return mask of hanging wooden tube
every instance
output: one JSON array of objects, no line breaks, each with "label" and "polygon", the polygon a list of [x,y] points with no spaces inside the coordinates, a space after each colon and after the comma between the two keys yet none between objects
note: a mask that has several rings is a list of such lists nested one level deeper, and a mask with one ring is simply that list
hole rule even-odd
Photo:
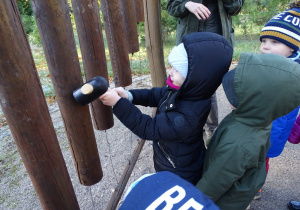
[{"label": "hanging wooden tube", "polygon": [[[88,81],[97,76],[102,76],[108,80],[108,76],[106,59],[105,50],[102,31],[98,4],[97,0],[88,1],[80,0],[72,0],[72,6],[78,35],[79,39],[82,56],[84,70],[87,82]],[[100,100],[96,100],[91,103],[91,108],[93,119],[94,128],[98,130],[106,130],[114,126],[112,110],[110,106],[105,106]]]},{"label": "hanging wooden tube", "polygon": [[83,84],[79,62],[71,23],[67,1],[63,0],[32,0],[32,5],[42,43],[51,77],[64,123],[75,166],[77,171],[80,183],[87,186],[92,185],[100,181],[103,176],[93,128],[88,106],[82,106],[77,104],[72,94],[75,89]]},{"label": "hanging wooden tube", "polygon": [[116,86],[128,86],[132,84],[132,81],[130,65],[127,46],[126,44],[125,33],[120,6],[119,4],[119,0],[100,0],[104,23],[106,37],[108,45],[110,56],[114,77],[114,81]]},{"label": "hanging wooden tube", "polygon": [[134,0],[135,2],[136,17],[137,23],[142,22],[146,21],[145,20],[144,13],[144,9],[143,0]]},{"label": "hanging wooden tube", "polygon": [[152,83],[152,87],[161,87],[165,85],[167,77],[166,74],[166,70],[164,61],[163,44],[162,38],[161,17],[161,11],[160,0],[143,0],[144,4],[145,23],[144,24],[145,30],[145,34],[147,53],[150,71]]},{"label": "hanging wooden tube", "polygon": [[17,147],[38,196],[43,209],[79,209],[79,207],[72,185],[59,145],[42,89],[37,72],[26,36],[25,31],[22,26],[21,20],[15,0],[8,0],[4,1],[0,1],[0,41],[0,103]]},{"label": "hanging wooden tube", "polygon": [[120,2],[123,19],[125,28],[126,41],[128,50],[128,52],[133,54],[134,53],[139,51],[139,43],[137,29],[137,24],[135,10],[134,0],[129,0],[123,1],[125,0],[119,0]]}]

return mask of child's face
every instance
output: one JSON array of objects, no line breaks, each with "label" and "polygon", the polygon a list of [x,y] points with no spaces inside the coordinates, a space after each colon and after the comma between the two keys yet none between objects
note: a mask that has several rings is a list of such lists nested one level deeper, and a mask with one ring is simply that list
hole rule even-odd
[{"label": "child's face", "polygon": [[294,50],[286,45],[276,40],[268,38],[263,38],[261,43],[260,50],[261,53],[264,54],[272,53],[282,55],[286,57],[288,57],[292,54]]},{"label": "child's face", "polygon": [[182,86],[182,85],[185,80],[185,78],[173,67],[169,70],[169,74],[173,84],[177,86]]}]

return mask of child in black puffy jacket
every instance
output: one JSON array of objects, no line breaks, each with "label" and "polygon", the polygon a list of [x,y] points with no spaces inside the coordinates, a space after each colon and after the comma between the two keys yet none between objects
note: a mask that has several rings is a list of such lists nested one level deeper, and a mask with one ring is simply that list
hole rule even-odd
[{"label": "child in black puffy jacket", "polygon": [[[122,88],[110,89],[103,95],[100,98],[105,105],[113,106],[113,112],[118,119],[127,127],[140,138],[153,141],[154,159],[154,166],[156,171],[171,171],[195,185],[202,175],[203,161],[205,153],[205,147],[203,139],[203,127],[206,121],[210,108],[210,98],[221,83],[223,75],[228,71],[232,58],[233,49],[226,39],[217,34],[206,32],[197,32],[185,36],[182,43],[173,48],[168,58],[172,68],[169,73],[166,86],[160,88],[144,89],[138,89],[127,91]],[[157,107],[157,112],[154,118],[148,115],[143,114],[135,105],[140,105],[153,107]]]}]

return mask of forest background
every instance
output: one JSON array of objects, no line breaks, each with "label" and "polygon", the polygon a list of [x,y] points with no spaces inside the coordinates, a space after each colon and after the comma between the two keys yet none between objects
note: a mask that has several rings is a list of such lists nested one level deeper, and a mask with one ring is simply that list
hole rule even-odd
[{"label": "forest background", "polygon": [[[261,29],[270,18],[287,8],[290,0],[246,0],[242,9],[239,15],[233,17],[233,26],[235,30],[236,39],[234,49],[233,62],[238,62],[239,55],[243,52],[249,52],[258,53],[260,43],[259,40],[259,34]],[[37,27],[30,2],[29,0],[17,0],[18,5],[23,23],[29,42],[32,47],[32,51],[43,89],[47,102],[50,103],[54,100],[57,100],[55,94],[48,70],[46,60],[43,51]],[[165,63],[167,68],[169,67],[167,56],[175,44],[176,24],[177,23],[176,19],[168,14],[166,10],[167,0],[161,0],[161,13],[162,33],[164,48]],[[144,23],[138,23],[138,30],[140,46],[140,52],[130,55],[130,61],[132,73],[134,75],[142,75],[149,74],[149,69],[145,45],[145,40]],[[84,74],[79,43],[74,17],[72,10],[71,0],[68,0],[70,11],[71,20],[73,25],[75,39],[77,47],[83,77],[84,79]],[[112,70],[105,35],[100,1],[98,0],[98,4],[100,9],[100,14],[106,51],[106,54],[109,77],[112,78]],[[0,122],[5,123],[4,116],[0,116]]]}]

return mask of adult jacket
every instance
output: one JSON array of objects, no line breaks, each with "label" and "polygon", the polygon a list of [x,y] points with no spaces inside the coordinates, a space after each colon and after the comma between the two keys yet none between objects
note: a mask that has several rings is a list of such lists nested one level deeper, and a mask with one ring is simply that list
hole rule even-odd
[{"label": "adult jacket", "polygon": [[[168,14],[177,18],[176,44],[178,45],[181,41],[184,35],[189,34],[193,32],[198,32],[199,21],[195,15],[185,8],[185,4],[190,0],[168,0],[167,5],[167,10]],[[220,15],[222,30],[222,35],[229,41],[232,46],[234,45],[234,30],[232,27],[232,16],[237,15],[240,11],[242,7],[245,0],[218,0],[218,10]],[[192,0],[192,2],[198,3],[202,3],[202,0]],[[218,27],[220,26],[215,26]]]},{"label": "adult jacket", "polygon": [[[193,33],[184,37],[183,41],[187,54],[189,63],[187,76],[183,84],[177,91],[167,86],[160,88],[130,90],[133,96],[133,104],[126,99],[120,99],[113,108],[113,113],[119,118],[121,122],[140,138],[153,141],[154,159],[154,166],[157,171],[169,171],[174,173],[194,184],[200,179],[202,172],[205,150],[203,139],[203,127],[206,121],[210,108],[210,97],[216,90],[221,83],[223,75],[228,71],[232,57],[232,48],[228,42],[220,35],[211,33]],[[153,107],[157,107],[156,117],[152,118],[148,115],[143,114],[134,104]],[[217,63],[215,57],[219,58]]]},{"label": "adult jacket", "polygon": [[238,107],[223,119],[212,138],[206,154],[203,172],[203,176],[197,184],[197,187],[217,204],[221,209],[230,210],[234,209],[239,210],[247,209],[246,208],[260,188],[262,187],[266,177],[266,165],[265,158],[270,145],[269,137],[270,137],[271,124],[273,120],[288,113],[297,107],[300,102],[300,68],[298,64],[280,55],[272,54],[261,54],[257,55],[249,53],[243,53],[240,58],[234,77],[234,88],[238,101]]}]

